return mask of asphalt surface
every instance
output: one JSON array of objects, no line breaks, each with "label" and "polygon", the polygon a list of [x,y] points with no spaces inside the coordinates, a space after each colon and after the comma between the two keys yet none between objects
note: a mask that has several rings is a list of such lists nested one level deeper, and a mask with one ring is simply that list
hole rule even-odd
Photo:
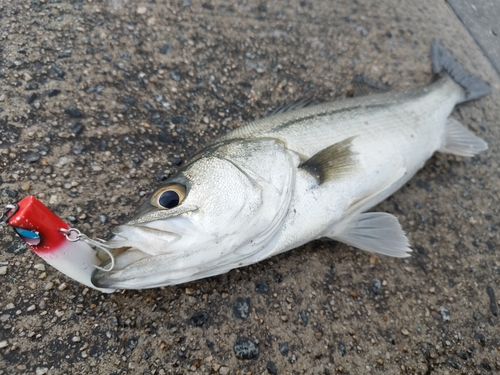
[{"label": "asphalt surface", "polygon": [[92,237],[107,238],[109,229],[135,210],[143,198],[209,141],[283,103],[312,95],[323,102],[353,95],[353,76],[362,74],[397,91],[422,86],[432,80],[428,49],[432,38],[439,38],[469,70],[485,78],[493,88],[492,96],[459,107],[452,115],[487,141],[490,150],[470,159],[439,154],[432,158],[410,183],[375,209],[396,214],[407,234],[415,253],[405,260],[370,255],[332,241],[318,241],[263,262],[216,277],[168,288],[102,294],[77,284],[43,262],[23,246],[10,228],[0,228],[0,374],[372,374],[493,374],[500,371],[499,297],[500,293],[499,235],[499,77],[482,50],[445,1],[377,1],[200,2],[187,0],[173,2],[0,0],[0,204],[4,206],[32,193],[72,225]]}]

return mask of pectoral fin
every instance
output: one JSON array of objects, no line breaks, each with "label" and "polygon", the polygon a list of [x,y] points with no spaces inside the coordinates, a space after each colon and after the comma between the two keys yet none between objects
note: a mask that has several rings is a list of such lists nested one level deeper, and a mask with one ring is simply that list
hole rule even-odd
[{"label": "pectoral fin", "polygon": [[441,152],[462,156],[471,157],[478,153],[487,149],[488,147],[486,143],[481,139],[477,137],[460,123],[456,120],[452,118],[448,118],[445,127],[445,133],[443,143],[439,150]]},{"label": "pectoral fin", "polygon": [[331,238],[366,251],[400,258],[409,257],[411,251],[408,240],[397,218],[391,214],[376,212],[362,213],[354,220],[350,221],[332,234]]},{"label": "pectoral fin", "polygon": [[355,137],[351,137],[334,144],[320,151],[298,166],[311,174],[318,180],[318,184],[343,176],[353,171],[356,166],[356,154],[352,149],[352,141]]}]

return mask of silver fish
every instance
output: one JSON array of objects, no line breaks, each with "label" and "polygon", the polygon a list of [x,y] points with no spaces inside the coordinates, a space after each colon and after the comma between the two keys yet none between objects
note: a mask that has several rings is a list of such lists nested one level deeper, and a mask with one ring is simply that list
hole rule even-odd
[{"label": "silver fish", "polygon": [[479,98],[490,93],[490,87],[479,78],[465,71],[459,63],[439,41],[432,41],[431,58],[436,79],[431,85],[409,92],[372,95],[312,106],[294,105],[271,116],[252,122],[225,135],[200,152],[163,186],[152,194],[128,222],[115,228],[113,238],[105,244],[112,249],[115,265],[110,272],[95,270],[91,282],[101,288],[139,289],[177,284],[224,273],[232,269],[252,264],[320,238],[328,237],[366,251],[397,257],[407,257],[411,251],[408,241],[396,217],[388,213],[366,211],[391,195],[408,181],[436,151],[470,157],[487,148],[487,144],[449,116],[457,103]]}]

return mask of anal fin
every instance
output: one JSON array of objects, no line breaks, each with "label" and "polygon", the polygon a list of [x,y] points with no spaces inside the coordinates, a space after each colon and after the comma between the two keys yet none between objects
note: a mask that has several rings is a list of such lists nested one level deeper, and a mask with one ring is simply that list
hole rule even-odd
[{"label": "anal fin", "polygon": [[338,233],[331,235],[333,239],[366,251],[400,258],[409,257],[411,251],[408,240],[397,218],[391,214],[378,212],[361,213],[355,220],[351,221]]},{"label": "anal fin", "polygon": [[343,176],[353,171],[356,166],[356,161],[355,157],[356,153],[352,149],[352,141],[355,137],[350,137],[342,141],[334,144],[320,151],[304,162],[299,165],[299,168],[305,169],[317,179],[319,184],[321,184],[334,178]]},{"label": "anal fin", "polygon": [[471,157],[482,151],[486,150],[488,147],[485,141],[477,137],[469,130],[456,120],[451,117],[447,119],[445,127],[445,134],[442,146],[440,147],[439,152],[448,153],[461,156]]}]

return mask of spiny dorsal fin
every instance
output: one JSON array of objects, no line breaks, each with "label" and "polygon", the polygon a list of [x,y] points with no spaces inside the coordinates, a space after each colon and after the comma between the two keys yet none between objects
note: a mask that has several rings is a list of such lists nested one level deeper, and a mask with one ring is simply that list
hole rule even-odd
[{"label": "spiny dorsal fin", "polygon": [[354,87],[354,92],[353,96],[356,97],[374,94],[386,93],[386,92],[390,91],[390,86],[383,83],[375,80],[365,75],[358,75],[354,77],[353,83]]},{"label": "spiny dorsal fin", "polygon": [[317,179],[319,184],[345,175],[352,171],[356,164],[355,156],[356,154],[351,148],[354,137],[350,137],[342,141],[334,144],[320,151],[304,162],[299,165],[299,168],[305,169]]},{"label": "spiny dorsal fin", "polygon": [[278,114],[280,114],[307,107],[318,103],[316,100],[311,97],[307,97],[297,100],[296,100],[290,103],[285,103],[281,105],[280,105],[273,110],[267,113],[264,117],[264,118],[272,116]]}]

